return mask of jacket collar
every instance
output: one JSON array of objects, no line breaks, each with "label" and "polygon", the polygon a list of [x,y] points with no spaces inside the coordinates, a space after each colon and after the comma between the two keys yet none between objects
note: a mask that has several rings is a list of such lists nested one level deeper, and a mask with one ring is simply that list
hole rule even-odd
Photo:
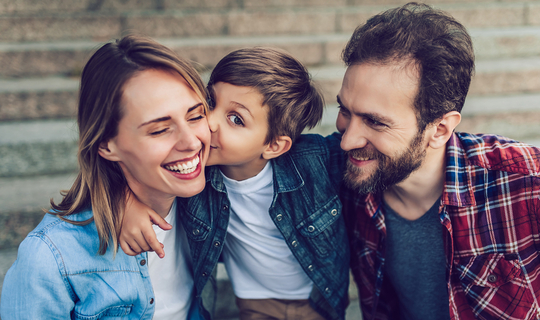
[{"label": "jacket collar", "polygon": [[[290,192],[298,189],[304,185],[304,181],[301,176],[291,156],[287,153],[275,159],[272,159],[273,175],[276,193]],[[206,167],[206,180],[217,192],[226,192],[226,190],[221,173],[218,166]]]}]

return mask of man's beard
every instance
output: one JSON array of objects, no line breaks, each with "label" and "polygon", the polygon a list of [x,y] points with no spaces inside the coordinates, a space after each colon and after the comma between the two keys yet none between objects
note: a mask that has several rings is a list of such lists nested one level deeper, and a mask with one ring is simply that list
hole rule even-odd
[{"label": "man's beard", "polygon": [[357,191],[362,194],[381,192],[394,185],[406,179],[409,175],[420,167],[426,155],[426,151],[422,144],[423,140],[423,132],[419,131],[412,140],[408,148],[400,154],[394,157],[390,157],[383,154],[374,149],[356,149],[346,152],[346,155],[355,158],[367,158],[379,161],[375,171],[368,177],[360,178],[366,171],[354,165],[349,161],[347,161],[347,169],[345,173],[344,180],[345,184],[350,188]]}]

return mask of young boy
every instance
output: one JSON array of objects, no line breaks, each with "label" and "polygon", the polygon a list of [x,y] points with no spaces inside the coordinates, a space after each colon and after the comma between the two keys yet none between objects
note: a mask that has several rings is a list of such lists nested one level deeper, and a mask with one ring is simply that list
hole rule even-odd
[{"label": "young boy", "polygon": [[[212,133],[211,150],[207,171],[207,183],[203,193],[188,199],[178,199],[179,215],[186,211],[196,216],[210,216],[212,221],[213,251],[205,257],[194,257],[192,261],[200,263],[207,268],[196,287],[202,287],[215,266],[221,252],[236,296],[241,319],[266,318],[284,319],[294,314],[301,315],[300,319],[344,319],[348,301],[349,255],[338,192],[344,160],[339,144],[339,136],[300,135],[305,127],[314,127],[322,117],[324,101],[301,63],[284,52],[269,48],[251,48],[234,51],[222,59],[212,72],[208,86],[213,101],[209,124]],[[121,242],[124,251],[137,251],[150,249],[140,234],[151,234],[149,226],[141,227],[133,218],[146,210],[134,203],[127,211]],[[186,230],[189,238],[204,240],[211,230]],[[160,251],[153,240],[148,240],[152,247]]]}]

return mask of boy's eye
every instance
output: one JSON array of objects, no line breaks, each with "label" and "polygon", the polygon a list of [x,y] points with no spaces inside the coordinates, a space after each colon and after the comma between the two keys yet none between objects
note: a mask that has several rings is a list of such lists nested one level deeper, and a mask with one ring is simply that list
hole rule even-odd
[{"label": "boy's eye", "polygon": [[239,126],[243,126],[244,124],[243,119],[237,115],[232,114],[234,115],[228,115],[229,120],[234,124]]}]

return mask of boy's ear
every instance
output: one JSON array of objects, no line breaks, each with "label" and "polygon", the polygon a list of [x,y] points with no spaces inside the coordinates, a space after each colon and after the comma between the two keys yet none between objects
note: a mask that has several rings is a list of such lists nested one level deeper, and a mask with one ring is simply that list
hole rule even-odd
[{"label": "boy's ear", "polygon": [[452,111],[447,113],[439,120],[434,123],[429,136],[428,137],[428,144],[431,148],[435,149],[439,148],[444,147],[452,135],[455,129],[461,120],[461,114],[456,111]]},{"label": "boy's ear", "polygon": [[289,150],[291,148],[292,144],[292,140],[290,137],[286,136],[279,136],[275,141],[268,144],[263,152],[262,157],[267,160],[269,160],[277,157],[283,154]]},{"label": "boy's ear", "polygon": [[115,151],[115,147],[114,143],[109,140],[108,141],[100,143],[98,151],[98,154],[105,159],[110,161],[114,161],[116,162],[120,161],[120,159],[117,155]]}]

